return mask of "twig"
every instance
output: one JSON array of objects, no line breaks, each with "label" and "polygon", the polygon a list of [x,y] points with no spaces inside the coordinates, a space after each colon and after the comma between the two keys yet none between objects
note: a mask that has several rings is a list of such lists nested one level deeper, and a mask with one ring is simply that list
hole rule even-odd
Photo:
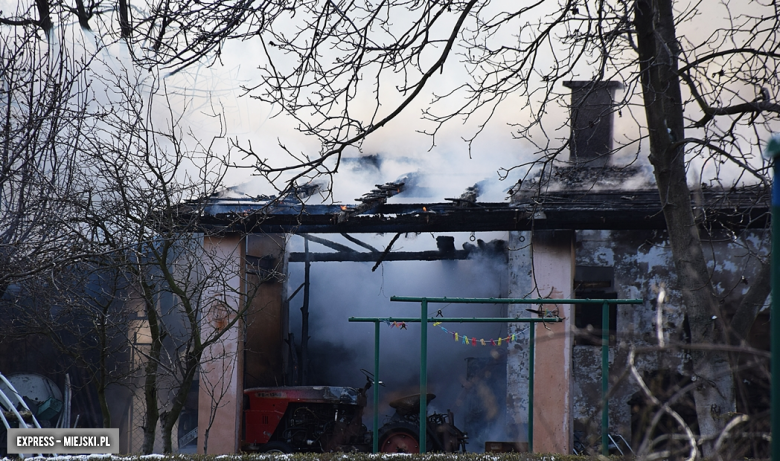
[{"label": "twig", "polygon": [[377,269],[391,249],[393,245],[397,240],[400,236],[401,234],[399,231],[393,238],[380,256],[375,264],[372,269],[372,273],[373,272]]}]

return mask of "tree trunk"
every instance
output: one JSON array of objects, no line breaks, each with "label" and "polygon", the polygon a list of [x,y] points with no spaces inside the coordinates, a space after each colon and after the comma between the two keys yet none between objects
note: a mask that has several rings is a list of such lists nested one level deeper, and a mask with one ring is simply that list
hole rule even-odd
[{"label": "tree trunk", "polygon": [[48,39],[51,39],[50,35],[53,25],[50,14],[50,5],[48,0],[36,0],[36,6],[39,16],[38,24],[45,33]]},{"label": "tree trunk", "polygon": [[118,0],[119,19],[120,29],[121,38],[128,40],[132,37],[132,29],[130,25],[129,13],[129,9],[127,0]]},{"label": "tree trunk", "polygon": [[203,350],[199,348],[188,354],[185,360],[186,365],[185,369],[186,373],[181,382],[178,388],[171,407],[168,411],[164,412],[161,423],[163,446],[163,453],[168,454],[173,453],[172,444],[172,431],[185,405],[187,396],[192,386],[195,374],[201,361]]},{"label": "tree trunk", "polygon": [[89,20],[90,16],[88,15],[84,6],[83,0],[76,0],[76,7],[77,17],[80,25],[84,30],[91,31],[91,27],[89,25]]},{"label": "tree trunk", "polygon": [[148,360],[145,369],[144,393],[146,408],[146,419],[144,428],[144,438],[142,448],[142,454],[152,454],[154,450],[154,445],[157,425],[159,417],[159,413],[157,389],[157,377],[162,345],[162,339],[156,312],[155,307],[151,301],[152,297],[146,297],[146,293],[151,293],[151,290],[145,287],[145,295],[146,313],[149,325],[151,343]]},{"label": "tree trunk", "polygon": [[104,384],[100,383],[97,390],[98,400],[100,405],[104,428],[111,428],[111,416],[109,407],[107,401],[105,392],[106,388]]},{"label": "tree trunk", "polygon": [[98,400],[100,405],[104,428],[111,428],[111,416],[106,397],[106,389],[108,380],[107,371],[107,327],[106,323],[107,315],[105,309],[100,319],[98,330],[100,349],[100,354],[98,375],[97,390]]},{"label": "tree trunk", "polygon": [[743,344],[747,339],[751,328],[761,308],[762,308],[771,292],[771,264],[761,262],[762,266],[759,271],[756,277],[752,282],[748,291],[742,300],[730,323],[731,344],[738,346]]},{"label": "tree trunk", "polygon": [[[650,158],[661,200],[677,276],[677,283],[682,295],[682,300],[691,331],[691,343],[696,344],[724,344],[722,316],[711,282],[697,226],[694,218],[686,174],[684,144],[677,141],[684,139],[684,125],[682,99],[677,71],[678,48],[671,0],[637,0],[635,20],[643,96],[647,121],[650,149]],[[691,351],[695,377],[698,381],[694,394],[700,434],[705,437],[715,437],[726,423],[722,416],[735,410],[733,382],[727,353],[715,350],[707,351]],[[704,454],[709,456],[711,445],[705,441]]]}]

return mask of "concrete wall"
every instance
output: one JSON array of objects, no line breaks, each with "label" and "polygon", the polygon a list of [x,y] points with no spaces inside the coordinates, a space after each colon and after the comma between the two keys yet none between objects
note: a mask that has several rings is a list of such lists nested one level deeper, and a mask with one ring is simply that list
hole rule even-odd
[{"label": "concrete wall", "polygon": [[[571,391],[571,307],[567,305],[546,305],[543,309],[556,309],[565,322],[536,326],[534,413],[533,441],[534,451],[545,452],[570,453],[572,444]],[[510,234],[509,281],[510,296],[561,299],[571,298],[574,266],[574,233],[566,231],[537,232],[531,236],[531,247],[522,244],[529,243],[529,233],[514,233]],[[514,431],[521,430],[527,422],[528,388],[528,360],[527,343],[519,342],[511,346],[508,356],[508,397],[507,420]],[[509,314],[528,316],[527,308],[538,308],[539,306],[518,305],[510,307]],[[527,338],[524,324],[513,324],[510,331]]]},{"label": "concrete wall", "polygon": [[[243,398],[243,326],[241,322],[237,322],[215,343],[204,352],[202,370],[199,381],[198,426],[198,453],[204,453],[204,443],[207,442],[207,454],[232,453],[238,451],[241,422],[241,414]],[[204,252],[210,256],[208,260],[214,264],[222,263],[227,276],[221,283],[211,287],[207,293],[201,326],[204,341],[217,330],[225,328],[227,324],[241,308],[244,301],[237,293],[243,292],[244,284],[242,279],[245,244],[243,237],[236,234],[231,234],[221,237],[204,237]],[[228,297],[225,290],[234,294]],[[207,272],[215,269],[207,267]]]},{"label": "concrete wall", "polygon": [[[210,295],[217,306],[222,302],[228,303],[227,309],[209,309],[205,311],[202,325],[204,338],[218,328],[224,328],[225,323],[237,312],[245,311],[244,320],[233,325],[227,333],[204,354],[204,370],[199,381],[198,428],[198,452],[203,454],[208,429],[208,454],[234,453],[239,450],[242,437],[243,390],[250,387],[282,385],[285,367],[283,333],[286,329],[287,314],[282,284],[285,272],[285,239],[280,235],[251,235],[245,238],[238,235],[227,235],[220,238],[206,238],[204,242],[205,252],[211,256],[208,260],[223,264],[221,268],[228,276],[211,288]],[[230,294],[225,296],[225,286]]]},{"label": "concrete wall", "polygon": [[[644,298],[645,304],[621,306],[617,308],[617,338],[609,353],[611,397],[609,404],[610,433],[621,435],[630,441],[641,435],[631,433],[631,411],[636,402],[631,399],[640,389],[632,379],[621,379],[627,366],[628,355],[631,347],[655,346],[659,344],[657,315],[660,311],[662,321],[660,331],[666,343],[685,340],[684,316],[674,273],[673,261],[665,232],[645,231],[577,231],[576,260],[578,266],[614,268],[614,289],[618,298]],[[723,295],[723,307],[726,312],[733,311],[753,280],[758,269],[757,260],[752,253],[760,250],[764,236],[759,232],[747,232],[737,237],[722,231],[705,244],[716,290]],[[601,371],[600,346],[576,345],[573,349],[573,413],[577,428],[587,435],[597,435],[600,427],[601,407]],[[647,377],[671,377],[686,374],[686,357],[683,353],[640,354],[636,362],[639,373]],[[659,296],[663,291],[663,304],[658,304]]]},{"label": "concrete wall", "polygon": [[289,318],[283,281],[286,274],[285,239],[283,235],[249,235],[247,239],[247,253],[254,264],[250,265],[247,277],[247,289],[250,294],[251,307],[246,316],[245,363],[245,388],[284,385],[284,373],[286,369],[286,353],[287,349],[285,341]]},{"label": "concrete wall", "polygon": [[[528,441],[527,435],[528,411],[528,396],[529,388],[528,383],[529,369],[528,324],[518,323],[512,323],[507,326],[509,336],[515,334],[518,341],[508,346],[507,355],[507,434],[513,441]],[[508,298],[520,298],[531,297],[534,292],[531,247],[531,232],[509,232],[508,249]],[[519,305],[510,305],[508,309],[508,317],[526,318],[531,317],[531,313],[526,310],[529,306],[521,304]]]},{"label": "concrete wall", "polygon": [[[644,434],[632,434],[632,411],[637,412],[638,384],[625,375],[629,353],[632,347],[656,346],[659,333],[666,343],[684,341],[686,333],[679,293],[676,288],[673,261],[665,232],[647,231],[577,231],[575,241],[564,233],[538,232],[532,237],[529,232],[511,232],[509,236],[509,297],[576,297],[572,285],[575,267],[592,272],[602,268],[614,275],[608,287],[598,288],[620,298],[643,298],[645,304],[617,306],[615,339],[609,350],[610,382],[609,427],[610,434],[621,434],[628,442]],[[573,338],[577,331],[572,331],[575,312],[566,305],[560,314],[568,319],[567,323],[537,328],[534,416],[534,451],[571,453],[570,436],[575,429],[585,443],[598,444],[601,420],[601,345],[574,344]],[[724,311],[732,312],[756,276],[759,266],[755,256],[766,244],[766,236],[759,232],[748,232],[735,236],[724,231],[711,237],[706,246],[716,289],[723,295]],[[512,324],[509,330],[523,339],[510,346],[507,357],[508,406],[507,410],[508,432],[518,441],[525,441],[528,401],[528,368],[527,327],[523,324]],[[641,375],[663,386],[686,374],[686,356],[678,352],[640,354],[635,363]],[[510,306],[509,316],[528,317],[525,305]],[[663,292],[663,303],[658,302]]]}]

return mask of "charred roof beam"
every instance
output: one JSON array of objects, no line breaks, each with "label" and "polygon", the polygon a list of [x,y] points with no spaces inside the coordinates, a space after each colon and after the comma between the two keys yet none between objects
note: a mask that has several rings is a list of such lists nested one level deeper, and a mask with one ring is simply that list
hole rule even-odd
[{"label": "charred roof beam", "polygon": [[[358,233],[455,232],[526,230],[664,230],[666,227],[657,191],[642,191],[564,192],[550,193],[534,196],[514,204],[477,202],[476,206],[464,207],[450,203],[408,204],[378,204],[372,214],[351,214],[348,219],[342,219],[344,205],[308,205],[301,210],[282,208],[272,211],[253,210],[252,204],[230,204],[230,208],[220,202],[214,206],[227,211],[199,216],[199,226],[205,231],[253,233],[263,232],[278,233]],[[705,211],[699,214],[699,221],[704,229],[728,228],[737,231],[741,229],[766,227],[769,216],[768,193],[758,189],[739,189],[727,191],[700,191],[692,196],[692,205]]]}]

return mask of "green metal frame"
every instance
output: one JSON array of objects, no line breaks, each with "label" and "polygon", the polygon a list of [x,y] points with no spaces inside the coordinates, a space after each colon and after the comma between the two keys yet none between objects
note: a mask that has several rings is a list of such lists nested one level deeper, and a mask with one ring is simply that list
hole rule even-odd
[{"label": "green metal frame", "polygon": [[[350,317],[349,322],[373,322],[375,327],[374,406],[373,429],[373,453],[378,452],[378,394],[379,372],[379,322],[421,322],[420,394],[420,421],[419,444],[421,454],[426,451],[427,401],[423,396],[427,395],[427,322],[458,323],[537,323],[542,322],[557,323],[564,319],[557,317],[539,318],[428,318],[428,303],[477,304],[602,304],[602,397],[603,401],[602,420],[602,453],[608,455],[608,384],[609,304],[643,304],[643,299],[559,299],[495,298],[400,297],[392,296],[390,301],[407,302],[421,302],[421,313],[419,318],[407,317],[386,318],[370,317]],[[535,328],[531,327],[529,331],[529,382],[528,437],[529,451],[533,453],[533,410],[535,338]]]},{"label": "green metal frame", "polygon": [[[365,318],[359,317],[349,317],[349,322],[373,322],[375,326],[375,352],[374,383],[373,453],[378,452],[378,394],[379,372],[379,326],[381,322],[395,322],[422,323],[426,325],[430,322],[455,323],[488,323],[537,323],[541,322],[554,323],[564,320],[557,317],[545,318],[425,318],[423,322],[420,318],[412,317]],[[421,356],[421,377],[420,392],[421,398],[420,417],[422,422],[420,426],[420,451],[424,452],[427,447],[423,435],[427,429],[427,399],[421,397],[427,394],[427,352]],[[535,329],[530,328],[529,347],[530,360],[529,373],[529,422],[528,426],[529,440],[529,450],[532,450],[533,412],[533,384],[535,333]],[[422,333],[421,343],[427,350],[427,333]]]},{"label": "green metal frame", "polygon": [[771,459],[780,460],[780,322],[780,315],[778,315],[780,294],[780,135],[775,135],[767,143],[764,156],[772,160],[773,175],[771,209],[771,226],[772,230],[771,253],[771,294],[770,317],[770,348],[771,354],[770,358],[771,378],[770,401]]}]

